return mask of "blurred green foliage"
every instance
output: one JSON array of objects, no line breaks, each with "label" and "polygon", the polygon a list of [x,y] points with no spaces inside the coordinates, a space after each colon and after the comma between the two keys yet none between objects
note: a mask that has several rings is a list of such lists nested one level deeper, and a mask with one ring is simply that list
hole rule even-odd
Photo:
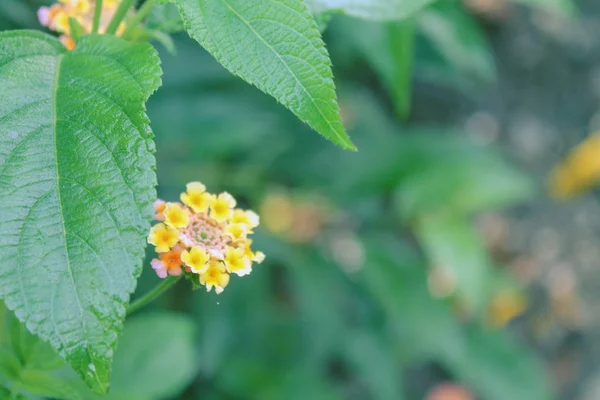
[{"label": "blurred green foliage", "polygon": [[[472,222],[476,214],[524,202],[536,194],[534,185],[499,149],[470,142],[464,131],[436,126],[419,126],[409,121],[413,77],[463,90],[493,84],[496,72],[486,36],[478,21],[459,2],[441,1],[401,22],[367,22],[334,14],[320,19],[332,56],[345,124],[360,152],[343,152],[316,135],[273,100],[234,77],[184,35],[176,34],[163,53],[164,85],[147,106],[156,137],[160,198],[175,200],[187,181],[202,180],[212,191],[228,190],[250,208],[260,209],[263,220],[290,217],[262,205],[275,192],[294,203],[306,198],[315,209],[301,218],[315,219],[317,228],[297,241],[285,233],[259,229],[256,247],[266,252],[268,260],[243,281],[234,279],[223,294],[192,292],[180,283],[150,310],[129,318],[116,354],[110,399],[421,399],[431,384],[446,379],[460,383],[485,400],[547,400],[555,396],[539,359],[510,334],[490,326],[486,316],[494,294],[505,287],[519,292],[519,284],[498,266]],[[94,398],[63,362],[6,312],[0,335],[0,396],[42,396],[58,398]],[[34,10],[42,2],[0,1],[0,25],[4,29],[36,26]],[[172,33],[182,29],[172,11],[165,7],[153,14],[150,27]],[[441,298],[432,295],[431,274],[440,268],[453,278]],[[149,290],[158,281],[148,266],[140,281],[138,294]],[[571,13],[571,7],[555,1],[556,8]],[[432,382],[423,369],[436,373]]]}]

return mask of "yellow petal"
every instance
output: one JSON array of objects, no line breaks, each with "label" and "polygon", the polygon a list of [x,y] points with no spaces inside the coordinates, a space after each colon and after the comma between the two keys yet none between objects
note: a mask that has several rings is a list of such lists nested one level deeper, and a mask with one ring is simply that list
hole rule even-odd
[{"label": "yellow petal", "polygon": [[228,220],[233,214],[233,208],[235,207],[236,203],[235,199],[228,192],[223,192],[217,197],[212,200],[210,207],[210,214],[216,221],[220,222],[224,222]]},{"label": "yellow petal", "polygon": [[197,191],[204,192],[207,190],[206,189],[205,185],[200,182],[196,182],[191,182],[186,185],[187,192],[188,191]]},{"label": "yellow petal", "polygon": [[210,255],[203,249],[199,247],[195,246],[190,251],[186,250],[182,252],[181,257],[182,261],[195,273],[201,274],[205,273],[209,266],[208,262],[210,259]]},{"label": "yellow petal", "polygon": [[175,203],[167,203],[163,214],[165,218],[165,224],[171,226],[175,228],[186,228],[189,224],[189,211],[180,205]]},{"label": "yellow petal", "polygon": [[151,228],[150,233],[148,238],[148,242],[156,247],[156,251],[160,253],[169,251],[173,247],[178,243],[179,239],[179,232],[175,229],[164,224],[160,223]]},{"label": "yellow petal", "polygon": [[226,234],[230,236],[234,241],[239,240],[245,238],[247,233],[247,226],[241,223],[234,223],[228,225],[225,230]]}]

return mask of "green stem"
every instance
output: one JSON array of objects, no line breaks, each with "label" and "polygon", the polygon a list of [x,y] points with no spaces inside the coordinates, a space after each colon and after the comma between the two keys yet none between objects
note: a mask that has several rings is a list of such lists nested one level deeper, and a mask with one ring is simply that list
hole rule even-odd
[{"label": "green stem", "polygon": [[412,99],[411,95],[413,71],[415,35],[415,21],[411,17],[401,22],[391,22],[386,25],[387,41],[388,49],[394,60],[396,66],[395,70],[395,74],[391,77],[392,81],[391,96],[393,100],[396,114],[402,121],[406,121],[410,115]]},{"label": "green stem", "polygon": [[97,33],[99,28],[102,10],[103,4],[103,0],[96,0],[95,3],[95,9],[93,22],[92,29],[92,33]]},{"label": "green stem", "polygon": [[69,17],[69,21],[71,37],[76,43],[85,33],[84,30],[80,23],[73,17]]},{"label": "green stem", "polygon": [[125,17],[127,13],[134,4],[136,0],[122,0],[114,15],[109,24],[106,30],[106,34],[114,35],[118,29],[121,23]]},{"label": "green stem", "polygon": [[176,277],[170,276],[163,280],[152,290],[146,294],[142,297],[131,303],[127,309],[127,314],[129,315],[148,304],[154,300],[164,292],[179,281],[183,275],[181,275]]},{"label": "green stem", "polygon": [[128,24],[125,32],[122,36],[126,39],[129,39],[133,31],[137,26],[150,12],[155,4],[156,0],[146,0],[142,6]]}]

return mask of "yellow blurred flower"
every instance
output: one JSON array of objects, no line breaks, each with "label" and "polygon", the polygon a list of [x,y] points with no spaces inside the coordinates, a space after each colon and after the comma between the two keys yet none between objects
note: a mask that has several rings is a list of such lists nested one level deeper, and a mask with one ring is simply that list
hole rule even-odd
[{"label": "yellow blurred flower", "polygon": [[497,328],[503,327],[507,323],[514,318],[522,314],[526,310],[527,302],[522,293],[514,289],[503,289],[496,293],[488,306],[486,316],[490,325]]},{"label": "yellow blurred flower", "polygon": [[314,196],[310,198],[297,199],[284,192],[270,193],[261,205],[260,210],[263,224],[267,230],[280,235],[293,242],[304,243],[311,241],[322,231],[325,225],[331,218],[332,214],[327,205],[321,198]]},{"label": "yellow blurred flower", "polygon": [[582,193],[594,186],[600,182],[600,132],[591,135],[569,152],[565,159],[556,165],[551,172],[549,178],[549,190],[552,196],[559,199],[565,199],[573,197]]},{"label": "yellow blurred flower", "polygon": [[260,212],[263,217],[263,223],[266,229],[274,233],[282,233],[290,230],[293,224],[293,215],[294,209],[292,201],[290,197],[282,193],[272,193],[267,196],[261,205]]},{"label": "yellow blurred flower", "polygon": [[[257,214],[250,210],[235,209],[236,201],[229,193],[222,193],[218,196],[207,192],[205,186],[198,182],[192,182],[186,186],[186,191],[180,195],[184,204],[164,202],[158,199],[154,204],[157,220],[165,222],[156,224],[151,230],[148,241],[156,246],[157,253],[170,252],[151,261],[152,266],[160,278],[182,274],[196,285],[204,285],[209,292],[214,286],[216,293],[221,293],[229,282],[231,273],[241,276],[251,274],[253,262],[261,263],[266,256],[261,252],[254,252],[251,247],[253,241],[247,237],[253,233],[251,229],[258,226],[259,219]],[[196,196],[204,196],[211,199],[210,205],[206,207],[198,202]]]},{"label": "yellow blurred flower", "polygon": [[70,14],[63,10],[58,10],[56,13],[52,22],[51,28],[59,32],[63,32],[67,35],[71,34],[70,33],[70,25],[69,20]]}]

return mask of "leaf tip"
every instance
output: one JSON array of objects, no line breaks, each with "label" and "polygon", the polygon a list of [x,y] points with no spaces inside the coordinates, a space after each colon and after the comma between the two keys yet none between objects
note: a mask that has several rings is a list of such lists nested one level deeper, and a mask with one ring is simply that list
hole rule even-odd
[{"label": "leaf tip", "polygon": [[346,134],[345,137],[335,143],[337,144],[345,150],[354,151],[352,152],[357,152],[358,150],[357,148],[351,140]]},{"label": "leaf tip", "polygon": [[93,377],[86,377],[85,381],[86,381],[87,385],[91,388],[93,392],[99,395],[104,395],[108,394],[110,387],[110,382],[108,381],[104,381],[100,379],[98,379],[98,377],[91,378]]}]

